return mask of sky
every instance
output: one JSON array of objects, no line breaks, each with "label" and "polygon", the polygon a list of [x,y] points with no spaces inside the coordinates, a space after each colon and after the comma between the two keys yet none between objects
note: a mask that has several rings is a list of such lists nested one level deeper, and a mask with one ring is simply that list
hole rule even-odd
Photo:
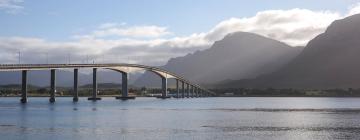
[{"label": "sky", "polygon": [[229,33],[240,31],[256,33],[288,44],[292,46],[305,46],[307,42],[319,34],[325,31],[326,27],[334,21],[360,12],[360,0],[252,0],[139,0],[0,0],[0,63],[19,63],[19,53],[21,63],[134,63],[159,66],[164,64],[171,58],[182,56],[200,50],[207,49],[216,41],[220,40]]}]

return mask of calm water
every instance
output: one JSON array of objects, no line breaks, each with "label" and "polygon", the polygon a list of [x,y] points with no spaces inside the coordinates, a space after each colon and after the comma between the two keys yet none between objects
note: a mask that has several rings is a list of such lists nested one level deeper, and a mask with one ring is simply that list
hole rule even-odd
[{"label": "calm water", "polygon": [[54,140],[79,139],[89,140],[108,139],[150,139],[154,140],[171,139],[177,140],[206,139],[231,139],[235,140],[242,139],[305,139],[360,139],[360,98],[214,98],[170,99],[164,100],[152,98],[140,98],[130,101],[120,101],[113,98],[105,98],[101,101],[95,102],[88,101],[82,97],[78,103],[73,103],[71,98],[58,98],[55,104],[48,103],[48,98],[29,98],[29,103],[25,105],[19,104],[19,98],[0,98],[0,140],[28,139],[33,140],[50,139]]}]

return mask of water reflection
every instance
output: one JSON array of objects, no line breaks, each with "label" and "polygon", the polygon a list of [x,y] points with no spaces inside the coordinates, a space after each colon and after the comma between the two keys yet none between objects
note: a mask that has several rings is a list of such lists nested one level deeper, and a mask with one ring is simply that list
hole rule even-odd
[{"label": "water reflection", "polygon": [[176,99],[162,100],[151,98],[138,98],[134,100],[124,102],[108,98],[95,102],[87,101],[86,98],[81,98],[78,103],[73,103],[71,98],[57,98],[57,103],[49,104],[45,98],[31,98],[29,104],[20,104],[17,98],[0,98],[0,133],[1,139],[91,139],[176,139],[180,140],[195,139],[290,139],[355,139],[360,137],[360,98],[339,98],[335,99],[321,98],[197,98],[181,100]]}]

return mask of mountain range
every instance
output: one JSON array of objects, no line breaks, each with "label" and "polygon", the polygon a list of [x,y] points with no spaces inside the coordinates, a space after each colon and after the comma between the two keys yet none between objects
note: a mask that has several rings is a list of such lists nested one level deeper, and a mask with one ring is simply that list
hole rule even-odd
[{"label": "mountain range", "polygon": [[360,86],[360,15],[355,15],[339,20],[332,23],[325,32],[312,39],[301,53],[289,63],[273,73],[265,74],[254,79],[237,80],[233,81],[228,81],[218,84],[217,87],[239,87],[262,88],[266,88],[270,87],[275,88],[314,88],[318,89],[335,88],[359,88]]},{"label": "mountain range", "polygon": [[[168,70],[186,78],[193,82],[200,83],[215,88],[321,88],[360,88],[360,65],[358,61],[360,58],[360,15],[354,15],[343,19],[335,21],[328,27],[326,31],[313,39],[304,47],[296,47],[256,34],[244,32],[237,32],[229,34],[221,40],[217,41],[208,49],[196,51],[185,56],[170,59],[162,68]],[[149,72],[142,74],[136,74],[130,78],[135,86],[160,86],[160,77]],[[34,71],[29,74],[30,85],[45,86],[49,85],[49,71]],[[19,83],[21,76],[19,72],[0,72],[0,85]],[[120,83],[121,79],[121,75],[115,72],[104,71],[99,73],[99,83]],[[58,84],[64,86],[72,86],[72,71],[58,71]],[[91,74],[82,73],[80,76],[80,84],[86,84],[91,83]],[[174,83],[173,79],[170,84]]]},{"label": "mountain range", "polygon": [[[226,36],[221,40],[216,42],[208,49],[201,51],[197,51],[191,54],[181,57],[170,59],[167,64],[161,68],[174,72],[196,83],[209,84],[216,83],[224,80],[237,79],[254,78],[262,74],[273,72],[291,60],[300,53],[303,47],[292,47],[281,42],[252,33],[242,32],[236,32]],[[160,83],[160,78],[154,74],[147,72],[135,82],[135,85],[146,86],[156,86],[155,84]]]}]

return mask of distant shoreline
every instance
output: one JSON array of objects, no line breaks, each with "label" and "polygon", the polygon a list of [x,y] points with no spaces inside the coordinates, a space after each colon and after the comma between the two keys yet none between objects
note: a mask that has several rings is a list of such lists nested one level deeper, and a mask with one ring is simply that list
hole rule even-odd
[{"label": "distant shoreline", "polygon": [[[290,97],[302,97],[307,98],[305,97],[314,98],[321,98],[325,97],[332,98],[360,98],[360,96],[212,96],[215,97],[234,98],[242,98],[255,97],[253,98],[258,97],[264,97],[268,98],[275,97],[285,97],[283,98]],[[97,95],[100,97],[116,97],[121,95]],[[36,95],[32,96],[33,95],[27,97],[50,97],[48,96]],[[0,96],[0,98],[13,97],[21,97],[20,95],[18,96]],[[55,96],[58,97],[74,97],[70,95],[63,95],[61,96]],[[157,97],[155,96],[134,96],[137,97]],[[87,96],[78,96],[81,97],[90,97],[91,95]],[[201,98],[203,97],[198,97]]]}]

